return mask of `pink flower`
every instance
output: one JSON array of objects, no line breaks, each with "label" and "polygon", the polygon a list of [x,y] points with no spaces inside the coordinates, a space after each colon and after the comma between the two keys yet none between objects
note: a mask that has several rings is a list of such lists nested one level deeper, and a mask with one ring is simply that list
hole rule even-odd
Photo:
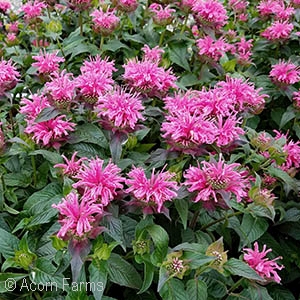
[{"label": "pink flower", "polygon": [[215,88],[221,92],[225,98],[230,99],[230,101],[236,105],[236,109],[241,112],[245,111],[250,110],[251,113],[260,113],[264,107],[265,102],[265,98],[268,98],[269,96],[265,94],[260,94],[261,88],[257,89],[256,90],[254,84],[247,81],[243,82],[243,80],[238,78],[232,78],[227,75],[226,81],[222,81],[218,82]]},{"label": "pink flower", "polygon": [[287,62],[283,61],[279,61],[279,63],[278,64],[272,65],[272,69],[270,73],[270,78],[271,76],[272,81],[280,87],[285,87],[292,84],[296,83],[300,81],[300,72],[299,67],[289,61]]},{"label": "pink flower", "polygon": [[46,121],[37,123],[33,122],[28,125],[24,132],[28,134],[33,134],[32,139],[37,143],[41,143],[45,146],[53,147],[57,149],[61,146],[61,142],[65,141],[67,136],[69,135],[69,131],[73,131],[76,124],[72,123],[68,120],[63,120],[67,117],[64,114],[53,119]]},{"label": "pink flower", "polygon": [[218,30],[226,24],[228,19],[226,10],[222,4],[217,0],[199,0],[194,2],[194,4],[192,9],[196,17],[196,20],[200,22],[202,24],[214,28]]},{"label": "pink flower", "polygon": [[8,33],[6,37],[5,42],[6,42],[8,46],[16,45],[18,42],[17,37],[15,33]]},{"label": "pink flower", "polygon": [[45,87],[45,91],[48,95],[51,101],[52,101],[59,107],[68,107],[73,99],[74,98],[75,90],[75,84],[73,80],[73,76],[71,73],[67,73],[64,69],[61,73],[57,72],[53,72],[51,76],[51,81],[46,83]]},{"label": "pink flower", "polygon": [[298,109],[300,109],[300,89],[298,92],[294,92],[293,95],[294,106]]},{"label": "pink flower", "polygon": [[284,6],[284,2],[282,2],[280,6],[278,5],[275,6],[273,10],[274,15],[275,19],[285,21],[285,20],[287,21],[291,19],[291,18],[295,13],[295,9],[292,7],[286,7]]},{"label": "pink flower", "polygon": [[132,12],[136,10],[139,4],[140,3],[136,0],[116,0],[112,2],[116,2],[116,8],[121,11],[129,13],[130,12]]},{"label": "pink flower", "polygon": [[288,171],[293,168],[299,169],[300,167],[300,141],[295,142],[292,140],[288,141],[288,134],[283,134],[275,130],[273,131],[276,133],[275,140],[285,139],[287,141],[286,142],[283,146],[283,150],[286,155],[286,161],[280,166],[283,170]]},{"label": "pink flower", "polygon": [[65,60],[64,58],[57,56],[57,55],[59,51],[57,50],[52,53],[48,53],[44,50],[45,51],[41,50],[40,51],[39,55],[31,57],[38,62],[32,63],[32,66],[38,68],[38,72],[41,74],[50,74],[54,72],[58,71],[60,62],[64,62]]},{"label": "pink flower", "polygon": [[10,59],[7,61],[2,59],[0,62],[0,96],[4,94],[5,92],[14,88],[19,80],[20,74],[16,69],[16,68]]},{"label": "pink flower", "polygon": [[245,248],[243,249],[244,253],[244,259],[249,266],[254,270],[255,270],[258,275],[269,282],[271,281],[275,281],[276,283],[280,283],[281,279],[278,274],[276,270],[281,270],[285,267],[283,266],[279,266],[275,261],[279,259],[282,259],[282,257],[278,257],[272,260],[266,257],[267,253],[271,252],[273,250],[271,249],[266,249],[266,245],[264,245],[262,250],[260,253],[259,250],[258,244],[256,241],[254,244],[254,250],[250,248]]},{"label": "pink flower", "polygon": [[180,3],[180,7],[181,7],[183,11],[187,12],[191,12],[192,10],[192,8],[194,4],[197,1],[195,0],[181,0]]},{"label": "pink flower", "polygon": [[144,108],[138,94],[134,93],[127,92],[120,88],[115,88],[114,90],[104,95],[99,97],[96,109],[98,112],[98,117],[102,117],[103,119],[108,121],[111,125],[111,130],[119,129],[127,131],[131,131],[134,130],[136,125],[139,120],[145,120],[140,111],[144,110]]},{"label": "pink flower", "polygon": [[41,2],[38,0],[33,1],[35,2],[29,1],[21,7],[22,11],[25,13],[25,18],[27,21],[31,21],[30,20],[40,16],[42,12],[43,9],[47,7],[47,5],[43,2]]},{"label": "pink flower", "polygon": [[156,3],[152,3],[149,7],[149,10],[152,12],[153,18],[154,23],[160,25],[164,26],[169,24],[171,23],[173,18],[172,13],[176,12],[175,11],[173,8],[172,10],[168,4],[165,8],[161,5]]},{"label": "pink flower", "polygon": [[46,97],[42,95],[34,94],[29,97],[32,99],[22,98],[22,99],[20,103],[22,105],[20,109],[20,113],[25,114],[27,118],[26,121],[29,123],[35,120],[39,114],[44,108],[49,107],[51,106]]},{"label": "pink flower", "polygon": [[86,102],[93,104],[97,102],[99,96],[100,96],[112,89],[112,84],[115,82],[112,78],[112,73],[117,70],[114,67],[114,63],[110,62],[106,59],[102,60],[98,54],[95,58],[90,57],[90,61],[84,61],[83,65],[80,69],[81,73],[75,80],[75,84],[84,100]]},{"label": "pink flower", "polygon": [[292,31],[294,27],[293,24],[289,23],[286,21],[275,21],[275,22],[271,24],[271,26],[261,33],[261,35],[271,41],[280,41],[285,40],[289,38]]},{"label": "pink flower", "polygon": [[253,46],[252,44],[253,40],[251,39],[247,41],[246,41],[244,37],[242,37],[239,42],[236,43],[236,50],[237,50],[236,54],[238,62],[238,63],[243,64],[249,64],[251,61],[251,57],[252,53],[251,50]]},{"label": "pink flower", "polygon": [[2,13],[6,13],[10,8],[11,10],[11,6],[10,2],[4,1],[0,1],[0,12]]},{"label": "pink flower", "polygon": [[68,176],[73,177],[77,175],[82,165],[82,162],[88,159],[85,157],[75,160],[76,156],[78,152],[74,152],[70,160],[68,160],[63,154],[62,156],[66,163],[64,164],[58,164],[54,165],[54,168],[62,168],[63,170],[63,174]]},{"label": "pink flower", "polygon": [[7,30],[12,33],[18,33],[19,30],[18,25],[19,27],[19,23],[20,22],[17,21],[7,24],[7,28],[8,26]]},{"label": "pink flower", "polygon": [[104,161],[98,158],[90,160],[89,161],[88,165],[83,165],[83,166],[75,177],[79,180],[77,183],[73,184],[73,188],[84,188],[84,192],[83,199],[86,201],[100,202],[98,203],[103,207],[107,206],[114,198],[117,194],[117,189],[122,189],[123,187],[122,182],[125,180],[118,174],[122,171],[114,163],[109,162],[105,168],[103,168]]},{"label": "pink flower", "polygon": [[229,3],[229,7],[233,9],[236,13],[240,14],[245,12],[249,3],[248,1],[240,0],[229,0],[228,5]]},{"label": "pink flower", "polygon": [[220,147],[222,146],[226,146],[230,144],[239,138],[239,135],[243,135],[245,133],[243,129],[237,126],[242,123],[240,119],[236,119],[236,117],[234,116],[230,116],[226,119],[224,120],[223,116],[218,116],[217,124],[216,145]]},{"label": "pink flower", "polygon": [[200,145],[207,144],[211,144],[215,141],[216,135],[216,128],[215,124],[211,121],[205,118],[199,114],[192,114],[188,112],[181,111],[177,113],[179,114],[168,115],[165,117],[166,121],[162,122],[161,131],[165,133],[161,136],[166,138],[168,143],[176,149],[180,149],[187,153],[193,152],[195,150],[196,152]]},{"label": "pink flower", "polygon": [[282,7],[280,3],[276,0],[264,0],[260,2],[257,8],[258,8],[259,14],[264,17],[264,16],[268,16],[274,13],[275,9],[276,10],[282,9]]},{"label": "pink flower", "polygon": [[83,238],[89,235],[95,227],[96,217],[94,217],[98,214],[102,214],[102,208],[98,205],[88,202],[83,201],[79,201],[78,195],[73,191],[61,200],[63,201],[57,205],[53,204],[52,207],[58,209],[60,215],[59,222],[62,226],[59,231],[57,235],[59,238],[66,239],[73,237],[79,238]]},{"label": "pink flower", "polygon": [[225,42],[223,38],[221,38],[217,40],[215,40],[209,36],[205,36],[204,38],[201,38],[197,40],[197,46],[199,50],[198,54],[206,61],[208,61],[208,62],[212,60],[216,62],[230,49],[230,45]]},{"label": "pink flower", "polygon": [[207,202],[205,205],[208,207],[220,206],[225,208],[232,195],[236,197],[236,201],[239,202],[247,197],[248,179],[247,181],[245,172],[236,170],[242,166],[238,163],[226,164],[220,155],[219,162],[214,161],[210,163],[205,161],[201,161],[202,167],[201,169],[200,166],[196,167],[191,166],[184,175],[186,180],[184,184],[188,186],[188,192],[197,192],[194,202],[202,201]]},{"label": "pink flower", "polygon": [[94,23],[94,30],[98,33],[103,34],[101,35],[107,36],[109,35],[118,27],[120,20],[117,16],[114,15],[115,11],[108,11],[104,12],[101,7],[99,10],[95,10],[90,14],[93,18],[92,20]]},{"label": "pink flower", "polygon": [[144,53],[144,60],[148,61],[152,61],[154,63],[160,63],[162,54],[164,53],[164,50],[160,49],[159,46],[157,46],[151,49],[148,45],[143,45],[145,46],[141,49]]},{"label": "pink flower", "polygon": [[128,84],[128,85],[136,90],[149,96],[160,96],[166,94],[171,87],[176,88],[175,82],[177,78],[173,75],[171,71],[158,66],[157,63],[147,60],[139,61],[136,59],[131,59],[122,67],[126,68],[123,77]]},{"label": "pink flower", "polygon": [[72,10],[77,11],[81,11],[88,10],[91,5],[92,0],[67,0],[68,5]]},{"label": "pink flower", "polygon": [[172,181],[172,180],[176,174],[168,172],[169,171],[163,172],[163,171],[155,173],[155,169],[153,169],[150,179],[147,178],[145,172],[142,168],[133,167],[133,169],[128,173],[129,179],[125,180],[126,184],[130,186],[129,188],[124,191],[127,193],[131,193],[135,198],[137,200],[132,203],[143,207],[143,213],[161,213],[163,209],[163,206],[166,201],[172,201],[177,195],[177,191],[179,188],[176,181]]}]

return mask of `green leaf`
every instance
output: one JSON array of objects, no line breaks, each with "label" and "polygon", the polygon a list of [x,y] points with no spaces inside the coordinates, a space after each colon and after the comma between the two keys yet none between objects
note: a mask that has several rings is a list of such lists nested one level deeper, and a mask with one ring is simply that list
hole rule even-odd
[{"label": "green leaf", "polygon": [[154,224],[146,227],[145,229],[149,234],[150,235],[155,246],[154,251],[151,255],[151,260],[154,265],[156,265],[162,263],[165,258],[167,254],[169,239],[169,237],[167,233],[161,226]]},{"label": "green leaf", "polygon": [[192,279],[187,282],[187,293],[188,295],[187,299],[194,300],[206,300],[208,296],[207,291],[207,285],[202,281],[198,279]]},{"label": "green leaf", "polygon": [[154,275],[154,266],[150,263],[146,261],[144,261],[144,280],[141,288],[138,294],[141,294],[145,292],[150,286],[152,282]]},{"label": "green leaf", "polygon": [[169,51],[168,49],[169,54],[169,57],[172,62],[178,65],[188,71],[190,71],[190,67],[187,58],[187,47],[182,43],[177,43],[169,46]]},{"label": "green leaf", "polygon": [[0,252],[3,256],[5,258],[14,257],[15,255],[15,250],[17,250],[18,249],[19,241],[17,237],[6,231],[1,228],[0,229]]},{"label": "green leaf", "polygon": [[[16,282],[28,276],[28,274],[16,273],[0,273],[0,293],[6,293],[8,290],[9,284],[8,286],[8,281],[12,283],[10,284],[14,284],[14,282]],[[12,287],[11,285],[10,287]]]},{"label": "green leaf", "polygon": [[240,230],[243,234],[244,235],[239,237],[241,237],[239,248],[240,249],[246,245],[252,243],[252,242],[257,240],[267,231],[268,227],[268,223],[265,219],[261,218],[256,218],[249,214],[244,214],[241,226],[240,225]]},{"label": "green leaf", "polygon": [[48,218],[51,213],[50,211],[53,211],[53,217],[55,214],[56,209],[52,208],[52,204],[60,202],[63,197],[60,184],[55,183],[51,183],[48,185],[40,191],[34,193],[28,198],[23,207],[24,210],[28,211],[29,215],[36,216],[37,220],[33,221],[36,223],[40,216],[42,211],[44,213],[42,217],[42,219],[47,217]]},{"label": "green leaf", "polygon": [[95,286],[96,288],[92,290],[95,300],[101,300],[102,298],[105,287],[106,286],[108,273],[106,269],[105,262],[102,261],[97,264],[93,261],[91,265],[90,263],[89,270],[90,277],[89,282]]},{"label": "green leaf", "polygon": [[213,256],[209,256],[199,253],[191,252],[187,251],[182,255],[182,259],[189,261],[189,267],[192,269],[197,269],[202,266],[215,260],[215,257]]},{"label": "green leaf", "polygon": [[251,286],[246,290],[250,292],[251,298],[249,299],[254,300],[273,300],[273,299],[269,294],[267,289],[266,288],[259,285],[253,285],[255,286]]},{"label": "green leaf", "polygon": [[234,258],[231,258],[225,263],[223,267],[227,270],[233,275],[235,275],[239,276],[252,280],[257,280],[261,282],[262,282],[266,281],[256,273],[249,265],[242,261]]},{"label": "green leaf", "polygon": [[69,136],[69,143],[71,144],[75,144],[81,142],[93,143],[103,148],[107,149],[108,147],[108,143],[101,129],[97,126],[94,124],[87,123],[80,125],[76,126],[76,128],[75,132],[71,133]]},{"label": "green leaf", "polygon": [[160,292],[160,294],[163,300],[184,300],[188,299],[188,297],[186,291],[185,291],[183,282],[177,279],[173,278],[172,278],[166,282],[166,283],[162,288]]},{"label": "green leaf", "polygon": [[187,227],[188,211],[188,207],[189,207],[188,203],[186,199],[175,199],[175,201],[174,201],[176,209],[181,219],[184,229],[188,228]]},{"label": "green leaf", "polygon": [[256,217],[266,217],[274,221],[275,215],[275,210],[274,206],[270,205],[263,205],[252,203],[248,206],[248,209],[253,216]]},{"label": "green leaf", "polygon": [[31,176],[31,172],[25,171],[20,172],[22,173],[12,173],[4,174],[3,178],[6,185],[9,186],[16,187],[14,186],[20,187],[24,187],[24,188],[29,186],[31,182],[32,178]]},{"label": "green leaf", "polygon": [[104,44],[102,48],[103,51],[107,51],[108,50],[114,52],[115,52],[120,49],[123,48],[129,49],[126,45],[118,40],[111,40],[109,41],[107,42],[109,43]]},{"label": "green leaf", "polygon": [[295,300],[295,298],[291,292],[287,289],[283,287],[279,286],[272,286],[272,289],[270,289],[269,293],[273,300],[283,300],[281,299],[288,300]]},{"label": "green leaf", "polygon": [[53,119],[60,114],[60,111],[54,107],[46,107],[48,108],[44,108],[39,114],[35,120],[36,123],[44,122]]},{"label": "green leaf", "polygon": [[271,166],[269,167],[268,168],[268,174],[272,176],[280,179],[287,185],[286,189],[286,193],[288,193],[290,189],[293,189],[296,193],[299,192],[299,188],[296,181],[285,172],[282,170],[278,168]]},{"label": "green leaf", "polygon": [[107,268],[110,280],[115,283],[122,286],[125,286],[136,289],[140,289],[142,285],[142,280],[139,274],[133,266],[122,258],[119,254],[112,253],[110,258],[108,259],[107,263],[108,267]]},{"label": "green leaf", "polygon": [[104,232],[107,234],[121,245],[125,251],[126,249],[124,245],[124,244],[123,225],[121,220],[118,218],[112,216],[108,216],[107,218],[107,222],[105,223],[105,227],[109,230]]},{"label": "green leaf", "polygon": [[48,151],[49,150],[44,150],[40,149],[42,150],[36,150],[30,153],[29,155],[41,155],[48,161],[52,164],[54,165],[62,162],[63,160],[61,156],[61,155],[56,152]]},{"label": "green leaf", "polygon": [[105,156],[101,147],[97,145],[93,144],[85,143],[77,143],[79,144],[75,144],[71,147],[74,152],[78,152],[77,156],[80,157],[94,158],[97,156],[102,158],[106,157]]},{"label": "green leaf", "polygon": [[182,86],[187,87],[188,87],[199,84],[200,82],[201,84],[201,82],[198,77],[195,74],[189,73],[181,77],[179,82]]},{"label": "green leaf", "polygon": [[124,40],[127,41],[131,41],[142,44],[143,45],[147,44],[146,40],[139,34],[130,35],[128,32],[124,32],[123,35]]},{"label": "green leaf", "polygon": [[294,109],[293,106],[289,106],[285,112],[283,113],[280,123],[280,129],[284,127],[288,122],[294,118],[295,118],[296,114]]}]

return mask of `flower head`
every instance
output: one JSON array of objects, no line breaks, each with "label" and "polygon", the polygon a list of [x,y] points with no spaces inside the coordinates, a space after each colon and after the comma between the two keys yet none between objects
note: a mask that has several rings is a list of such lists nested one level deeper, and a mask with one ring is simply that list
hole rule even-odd
[{"label": "flower head", "polygon": [[165,8],[161,5],[156,3],[152,3],[149,7],[149,10],[152,12],[153,18],[154,23],[160,25],[165,26],[171,23],[173,18],[172,13],[176,12],[175,11],[175,10],[170,8],[168,4]]},{"label": "flower head", "polygon": [[89,9],[90,5],[91,7],[92,1],[90,0],[67,0],[68,5],[72,10],[77,11],[83,11]]},{"label": "flower head", "polygon": [[206,61],[212,61],[210,60],[217,62],[230,48],[229,44],[226,43],[223,38],[216,40],[209,36],[205,36],[204,38],[201,38],[197,40],[197,46],[199,50],[198,54],[199,54],[200,57]]},{"label": "flower head", "polygon": [[293,95],[293,99],[294,105],[299,111],[300,109],[300,89],[298,92],[294,92]]},{"label": "flower head", "polygon": [[161,60],[161,56],[164,52],[164,50],[160,49],[159,46],[157,46],[151,49],[148,45],[144,45],[144,48],[143,46],[142,50],[144,53],[144,60],[151,61],[155,63],[159,63]]},{"label": "flower head", "polygon": [[172,201],[177,195],[178,187],[176,181],[171,180],[174,178],[175,174],[167,171],[165,172],[163,171],[155,173],[155,169],[153,169],[152,173],[149,179],[146,176],[145,172],[142,168],[138,168],[134,167],[128,174],[129,179],[125,180],[126,184],[130,186],[125,192],[133,195],[135,199],[134,204],[136,204],[143,207],[143,213],[151,213],[155,212],[161,213],[163,209],[164,202],[168,201]]},{"label": "flower head", "polygon": [[72,186],[75,188],[83,188],[84,190],[83,199],[86,201],[90,201],[97,202],[104,207],[108,205],[114,198],[117,194],[117,190],[123,188],[122,182],[125,180],[119,175],[121,169],[114,164],[109,162],[103,169],[104,161],[98,158],[89,160],[88,164],[82,166],[78,173],[75,177],[79,181]]},{"label": "flower head", "polygon": [[28,134],[33,134],[32,139],[37,143],[41,143],[45,146],[51,146],[55,148],[59,148],[61,146],[61,142],[65,141],[67,136],[69,135],[69,131],[74,131],[75,124],[66,119],[66,115],[62,115],[47,121],[36,123],[37,122],[32,122],[28,124],[24,132]]},{"label": "flower head", "polygon": [[25,18],[27,21],[31,21],[30,20],[40,16],[42,12],[43,9],[47,7],[47,6],[44,2],[37,0],[33,1],[29,1],[21,7],[21,8],[25,14]]},{"label": "flower head", "polygon": [[51,76],[51,81],[46,83],[45,87],[45,91],[49,96],[50,100],[54,102],[57,106],[61,107],[65,107],[69,105],[73,99],[75,91],[75,84],[73,80],[73,76],[71,73],[67,73],[64,69],[62,72],[53,72]]},{"label": "flower head", "polygon": [[134,93],[127,92],[120,88],[115,88],[114,90],[104,95],[99,97],[96,109],[98,112],[98,116],[103,118],[109,122],[113,130],[117,128],[122,129],[120,130],[130,131],[134,130],[136,125],[139,120],[145,120],[141,113],[144,108],[138,94]]},{"label": "flower head", "polygon": [[300,69],[296,65],[289,61],[287,62],[283,61],[279,61],[279,63],[272,65],[272,69],[270,72],[270,76],[273,82],[279,86],[279,87],[283,87],[283,88],[289,85],[296,83],[300,81]]},{"label": "flower head", "polygon": [[217,0],[200,0],[195,2],[192,9],[192,11],[193,11],[197,21],[204,25],[214,28],[218,30],[226,24],[228,19],[226,10],[223,5],[222,3]]},{"label": "flower head", "polygon": [[75,160],[77,153],[78,152],[74,152],[70,160],[68,160],[66,156],[62,155],[62,156],[66,163],[64,164],[58,164],[54,165],[54,168],[62,168],[63,170],[63,174],[68,176],[72,177],[76,176],[80,169],[83,161],[87,160],[87,158],[85,157]]},{"label": "flower head", "polygon": [[251,50],[253,45],[252,44],[253,40],[251,39],[247,41],[246,41],[244,37],[242,37],[239,42],[236,43],[236,54],[238,62],[238,63],[243,64],[249,64],[251,61],[251,57],[252,53]]},{"label": "flower head", "polygon": [[0,12],[2,13],[6,13],[10,8],[11,10],[11,6],[10,2],[4,1],[0,1]]},{"label": "flower head", "polygon": [[238,163],[226,164],[220,155],[220,158],[218,162],[211,162],[201,161],[202,167],[195,167],[191,166],[184,175],[186,180],[184,184],[188,186],[188,192],[197,192],[194,202],[203,201],[207,207],[212,206],[212,207],[217,206],[226,207],[226,202],[234,195],[239,203],[243,198],[247,197],[248,180],[246,178],[246,172],[236,170],[242,166]]},{"label": "flower head", "polygon": [[126,13],[132,12],[136,10],[139,4],[140,3],[136,0],[114,0],[113,2],[116,6],[117,9],[121,11],[128,12]]},{"label": "flower head", "polygon": [[24,97],[22,99],[20,103],[22,105],[20,109],[20,113],[25,114],[27,118],[26,120],[30,123],[30,122],[34,121],[42,110],[47,107],[50,107],[50,103],[48,101],[47,97],[43,96],[44,95],[33,94],[28,99]]},{"label": "flower head", "polygon": [[123,77],[129,86],[142,93],[146,94],[150,96],[158,96],[166,94],[171,87],[176,88],[175,82],[177,78],[173,75],[171,71],[158,66],[157,64],[147,59],[140,61],[136,59],[131,59],[124,65],[125,71]]},{"label": "flower head", "polygon": [[78,194],[73,191],[61,200],[63,201],[56,205],[52,205],[52,207],[57,209],[60,215],[59,222],[62,226],[59,231],[57,235],[60,238],[64,239],[68,239],[72,237],[83,238],[91,233],[91,231],[95,228],[95,224],[94,224],[96,220],[95,216],[98,214],[102,214],[102,209],[99,205],[92,203],[83,201],[78,199]]},{"label": "flower head", "polygon": [[2,59],[0,62],[0,96],[5,93],[5,92],[14,88],[19,80],[20,74],[16,69],[11,60],[7,61]]},{"label": "flower head", "polygon": [[266,249],[266,245],[264,245],[262,250],[260,253],[259,248],[257,241],[254,244],[254,250],[250,248],[245,248],[243,249],[244,253],[244,259],[249,266],[260,276],[264,279],[270,282],[270,281],[274,281],[278,283],[280,283],[281,279],[278,274],[276,270],[280,270],[284,268],[284,266],[279,266],[275,261],[279,259],[282,259],[282,257],[278,257],[272,260],[266,257],[267,253],[271,252],[273,250],[271,249]]},{"label": "flower head", "polygon": [[33,67],[37,67],[40,74],[50,74],[56,71],[58,71],[60,62],[64,62],[65,60],[64,58],[57,56],[57,55],[59,51],[58,50],[52,53],[47,53],[44,49],[44,53],[41,49],[39,55],[34,56],[32,57],[36,62],[31,64]]},{"label": "flower head", "polygon": [[92,21],[94,22],[94,30],[99,33],[105,36],[109,35],[118,27],[120,20],[115,14],[115,11],[108,11],[104,12],[101,7],[99,10],[94,10],[91,14],[92,18],[93,17]]},{"label": "flower head", "polygon": [[275,21],[273,24],[260,34],[264,37],[271,41],[280,41],[285,40],[289,38],[292,31],[294,27],[293,24],[289,23],[286,21]]}]

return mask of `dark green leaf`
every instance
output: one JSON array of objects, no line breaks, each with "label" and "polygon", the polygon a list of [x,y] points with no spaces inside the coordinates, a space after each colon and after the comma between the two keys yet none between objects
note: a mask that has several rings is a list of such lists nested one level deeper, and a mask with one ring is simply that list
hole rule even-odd
[{"label": "dark green leaf", "polygon": [[104,44],[102,48],[103,51],[107,51],[108,50],[114,52],[115,52],[120,49],[123,48],[127,48],[128,50],[128,47],[123,43],[118,40],[111,40],[109,41],[107,42],[109,43]]},{"label": "dark green leaf", "polygon": [[0,293],[5,293],[7,292],[9,287],[14,287],[12,286],[8,286],[9,283],[10,281],[13,286],[14,282],[16,282],[28,276],[28,274],[12,273],[0,273]]},{"label": "dark green leaf", "polygon": [[186,299],[195,300],[207,300],[207,295],[208,297],[207,290],[207,285],[202,281],[198,279],[192,279],[187,282],[187,290],[188,298]]},{"label": "dark green leaf", "polygon": [[141,294],[145,292],[150,286],[152,282],[154,275],[154,266],[150,263],[146,261],[144,261],[144,280],[141,288],[138,294]]},{"label": "dark green leaf", "polygon": [[262,282],[266,281],[256,273],[249,265],[242,261],[234,258],[231,258],[223,265],[226,270],[227,270],[233,275],[241,276],[242,277],[253,280],[257,280],[261,282]]},{"label": "dark green leaf", "polygon": [[44,150],[40,149],[42,150],[36,150],[30,153],[29,155],[41,155],[48,161],[52,164],[54,165],[55,164],[61,163],[63,160],[61,156],[61,155],[56,152],[48,151],[49,150]]},{"label": "dark green leaf", "polygon": [[188,211],[188,203],[186,199],[175,199],[175,201],[174,201],[176,209],[181,219],[184,229],[188,228],[187,227]]},{"label": "dark green leaf", "polygon": [[160,292],[160,294],[163,300],[184,300],[188,299],[188,297],[186,291],[185,291],[183,282],[177,279],[173,278],[172,278],[166,282],[166,283],[162,288]]},{"label": "dark green leaf", "polygon": [[35,122],[39,123],[42,122],[48,121],[52,119],[53,119],[60,114],[60,111],[58,110],[54,107],[46,107],[48,108],[44,108],[39,114],[35,120]]},{"label": "dark green leaf", "polygon": [[108,266],[107,267],[110,280],[115,283],[122,286],[125,286],[136,289],[140,289],[142,285],[142,280],[139,274],[133,266],[122,258],[119,254],[112,253],[110,258],[109,258],[107,262]]},{"label": "dark green leaf", "polygon": [[108,274],[104,263],[103,261],[98,264],[94,262],[89,266],[90,282],[94,287],[95,285],[95,289],[92,289],[93,294],[95,298],[95,300],[101,300],[103,295],[104,290],[107,282],[107,278]]},{"label": "dark green leaf", "polygon": [[1,227],[0,230],[0,252],[3,256],[5,258],[14,257],[15,255],[15,250],[19,249],[18,248],[19,242],[18,238],[13,235],[5,230],[4,231]]},{"label": "dark green leaf", "polygon": [[188,71],[190,71],[190,67],[187,58],[187,47],[182,43],[177,43],[169,46],[169,57],[172,62],[178,65]]}]

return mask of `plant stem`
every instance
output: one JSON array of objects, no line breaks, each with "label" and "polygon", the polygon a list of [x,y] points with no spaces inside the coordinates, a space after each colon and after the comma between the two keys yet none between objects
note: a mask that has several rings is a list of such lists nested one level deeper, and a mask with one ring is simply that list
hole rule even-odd
[{"label": "plant stem", "polygon": [[225,216],[221,218],[211,222],[201,227],[201,231],[205,230],[210,227],[216,224],[225,220],[234,216],[236,216],[241,214],[244,212],[239,211],[234,213],[233,213]]},{"label": "plant stem", "polygon": [[186,28],[187,23],[188,19],[188,15],[185,15],[185,18],[182,29],[181,28],[180,34],[183,34]]},{"label": "plant stem", "polygon": [[35,158],[32,154],[31,159],[31,160],[33,171],[33,181],[34,187],[36,186],[37,182],[37,178],[36,165]]},{"label": "plant stem", "polygon": [[82,13],[80,10],[79,15],[79,20],[78,18],[80,29],[80,35],[83,36],[83,22],[82,17]]},{"label": "plant stem", "polygon": [[100,49],[100,52],[102,52],[102,48],[104,43],[104,36],[102,35],[101,37],[99,49]]},{"label": "plant stem", "polygon": [[14,124],[13,113],[12,115],[12,111],[10,108],[9,113],[10,123],[12,127],[12,131],[14,136],[16,136],[15,128]]},{"label": "plant stem", "polygon": [[199,218],[200,210],[197,210],[194,214],[191,220],[189,227],[193,230],[194,230],[197,222],[198,216]]},{"label": "plant stem", "polygon": [[159,47],[161,47],[163,42],[166,30],[164,30],[161,34],[159,42]]}]

